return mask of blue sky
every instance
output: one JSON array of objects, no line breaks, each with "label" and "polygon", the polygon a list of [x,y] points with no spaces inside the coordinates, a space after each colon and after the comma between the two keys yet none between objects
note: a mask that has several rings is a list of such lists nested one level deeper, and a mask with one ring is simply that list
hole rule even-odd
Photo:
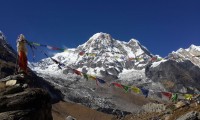
[{"label": "blue sky", "polygon": [[[132,38],[134,38],[138,40],[154,54],[158,54],[164,57],[169,53],[181,47],[184,48],[188,48],[191,44],[200,45],[200,0],[126,0],[33,0],[2,0],[0,9],[1,13],[0,22],[0,29],[5,35],[9,43],[16,49],[16,42],[17,36],[22,32],[28,40],[44,44],[52,45],[52,46],[73,48],[85,42],[94,34],[98,32],[103,32],[111,34],[112,37],[119,40],[128,41]],[[46,56],[39,53],[36,53],[36,59],[38,60]],[[47,49],[45,49],[45,51],[54,52]],[[32,60],[30,55],[28,60]]]}]

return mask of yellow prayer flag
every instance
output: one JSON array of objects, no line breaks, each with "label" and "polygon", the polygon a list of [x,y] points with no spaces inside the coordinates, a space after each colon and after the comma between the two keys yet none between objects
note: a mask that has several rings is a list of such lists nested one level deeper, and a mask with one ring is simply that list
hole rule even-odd
[{"label": "yellow prayer flag", "polygon": [[132,87],[131,89],[136,93],[138,94],[142,92],[141,91],[140,89],[136,87]]},{"label": "yellow prayer flag", "polygon": [[143,58],[137,58],[138,61],[143,60]]},{"label": "yellow prayer flag", "polygon": [[163,60],[163,58],[158,58],[157,61],[159,61]]},{"label": "yellow prayer flag", "polygon": [[186,100],[191,100],[193,96],[192,94],[185,94],[184,97]]},{"label": "yellow prayer flag", "polygon": [[96,77],[91,75],[88,75],[88,78],[94,80],[96,80]]},{"label": "yellow prayer flag", "polygon": [[94,53],[92,53],[89,55],[95,57],[97,55]]},{"label": "yellow prayer flag", "polygon": [[131,61],[135,59],[136,58],[129,58],[129,61]]}]

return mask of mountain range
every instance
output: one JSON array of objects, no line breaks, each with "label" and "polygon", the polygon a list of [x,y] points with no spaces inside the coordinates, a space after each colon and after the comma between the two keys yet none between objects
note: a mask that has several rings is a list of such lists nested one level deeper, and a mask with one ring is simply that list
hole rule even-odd
[{"label": "mountain range", "polygon": [[[114,39],[110,34],[100,32],[95,34],[91,37],[84,44],[80,45],[76,48],[68,49],[64,52],[55,54],[52,58],[65,65],[66,66],[61,68],[50,58],[46,58],[36,63],[30,63],[29,67],[39,75],[59,89],[60,89],[65,96],[65,101],[71,101],[80,103],[94,109],[109,109],[107,108],[118,109],[130,112],[135,112],[141,109],[141,106],[151,101],[150,99],[143,99],[143,95],[137,95],[133,93],[127,93],[114,87],[107,87],[110,85],[102,85],[98,86],[95,81],[84,79],[86,78],[74,74],[71,68],[75,69],[83,73],[103,79],[109,84],[113,82],[121,83],[122,84],[132,86],[142,87],[150,90],[149,97],[158,100],[164,100],[156,92],[163,91],[185,93],[199,93],[200,89],[199,83],[200,71],[199,66],[200,58],[197,56],[200,55],[200,46],[191,45],[189,48],[185,49],[181,48],[176,51],[174,51],[167,56],[163,58],[158,55],[154,55],[136,39],[132,39],[128,42],[126,42]],[[136,101],[140,98],[140,102]],[[127,105],[123,104],[127,102]]]},{"label": "mountain range", "polygon": [[[200,46],[191,45],[189,48],[185,49],[181,48],[176,51],[174,51],[167,56],[163,58],[158,55],[154,55],[136,39],[132,39],[128,42],[117,40],[107,33],[96,33],[91,37],[84,44],[80,45],[76,48],[68,49],[63,52],[55,54],[54,56],[43,59],[38,62],[34,63],[29,62],[29,66],[35,73],[53,86],[63,94],[63,101],[78,103],[99,111],[114,114],[117,110],[124,111],[125,114],[136,113],[142,110],[145,104],[157,101],[168,101],[156,92],[163,91],[185,93],[199,93],[200,89],[200,70],[199,66],[200,58],[198,57],[200,54]],[[15,63],[16,59],[16,53],[5,40],[5,37],[1,32],[0,37],[0,45],[1,59]],[[110,85],[113,82],[125,85],[132,86],[142,87],[149,90],[149,97],[145,98],[142,94],[136,94],[130,90],[128,92]],[[75,74],[72,69],[76,70],[89,75],[105,80],[107,84],[100,84],[93,80],[88,80],[82,76]],[[5,77],[8,74],[13,72],[15,64],[12,64],[12,69],[6,68],[6,66],[1,68],[1,75]],[[59,66],[52,58],[62,64],[64,66]]]}]

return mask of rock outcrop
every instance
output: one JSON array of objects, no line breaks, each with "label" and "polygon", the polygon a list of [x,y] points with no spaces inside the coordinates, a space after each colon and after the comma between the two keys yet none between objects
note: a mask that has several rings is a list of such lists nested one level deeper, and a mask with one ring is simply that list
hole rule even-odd
[{"label": "rock outcrop", "polygon": [[[4,120],[52,120],[51,109],[51,98],[47,91],[43,89],[39,88],[30,88],[29,84],[30,82],[25,76],[21,75],[16,75],[12,76],[9,76],[5,78],[0,80],[0,102],[0,118]],[[9,80],[9,78],[18,78],[15,80]]]},{"label": "rock outcrop", "polygon": [[29,69],[28,70],[28,75],[25,75],[17,73],[17,55],[15,51],[10,46],[6,41],[5,38],[1,32],[0,33],[0,102],[0,119],[3,120],[52,120],[51,107],[52,103],[62,99],[62,95],[59,90],[56,89],[51,85],[50,84],[39,77],[33,72]]},{"label": "rock outcrop", "polygon": [[183,115],[176,120],[199,120],[200,118],[200,113],[195,111],[191,111],[191,112],[186,113],[188,114]]},{"label": "rock outcrop", "polygon": [[[4,120],[52,120],[51,110],[51,106],[50,97],[48,93],[44,90],[37,88],[27,89],[22,92],[18,92],[14,94],[8,94],[1,96],[0,97],[0,102],[1,100],[0,107],[0,118]],[[21,89],[23,89],[22,87]]]},{"label": "rock outcrop", "polygon": [[199,83],[200,85],[199,77],[200,79],[200,68],[196,66],[190,61],[186,60],[182,62],[177,62],[173,60],[168,60],[168,61],[160,63],[158,66],[154,67],[153,67],[150,65],[146,67],[146,71],[145,72],[146,76],[155,82],[159,82],[169,91],[174,92],[187,93],[194,92],[198,92],[200,91],[199,87],[200,89]]}]

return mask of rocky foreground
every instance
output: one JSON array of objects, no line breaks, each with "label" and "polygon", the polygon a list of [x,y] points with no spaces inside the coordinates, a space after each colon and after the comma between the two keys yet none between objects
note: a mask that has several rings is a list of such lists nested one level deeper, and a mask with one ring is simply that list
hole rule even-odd
[{"label": "rocky foreground", "polygon": [[[199,97],[196,97],[198,98],[191,101],[180,101],[172,103],[158,103],[160,102],[154,103],[149,103],[143,106],[143,110],[133,114],[128,114],[123,116],[121,112],[118,112],[118,114],[108,114],[96,111],[82,105],[75,103],[69,103],[61,101],[52,105],[52,114],[54,119],[57,120],[200,120],[200,104],[198,103]],[[70,116],[71,119],[66,119]]]},{"label": "rocky foreground", "polygon": [[[165,110],[160,112],[145,112],[138,114],[134,114],[126,116],[127,117],[123,120],[200,120],[200,105],[193,102],[189,104],[185,104],[178,102],[177,104],[173,105],[173,104],[167,107],[170,107]],[[176,107],[175,105],[179,105],[178,104],[181,105]]]},{"label": "rocky foreground", "polygon": [[[3,120],[51,120],[53,119],[51,113],[51,98],[49,94],[44,89],[38,88],[31,88],[28,83],[28,79],[24,76],[23,75],[19,75],[17,76],[10,76],[4,79],[1,79],[0,84],[0,119]],[[15,78],[14,80],[10,78]]]}]

